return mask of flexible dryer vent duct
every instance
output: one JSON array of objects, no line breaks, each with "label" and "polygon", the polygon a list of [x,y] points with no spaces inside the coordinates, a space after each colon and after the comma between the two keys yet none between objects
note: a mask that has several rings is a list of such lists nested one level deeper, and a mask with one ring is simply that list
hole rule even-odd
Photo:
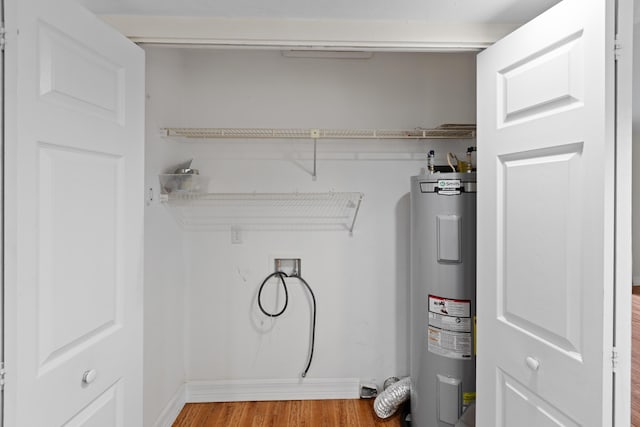
[{"label": "flexible dryer vent duct", "polygon": [[400,405],[410,398],[411,388],[411,377],[406,377],[390,385],[380,394],[376,398],[374,402],[374,410],[378,417],[385,419],[391,416],[396,412]]}]

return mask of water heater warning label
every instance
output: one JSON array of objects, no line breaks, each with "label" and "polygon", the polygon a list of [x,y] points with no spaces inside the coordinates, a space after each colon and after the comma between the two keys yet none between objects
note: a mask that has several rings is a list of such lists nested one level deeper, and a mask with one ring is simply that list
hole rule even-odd
[{"label": "water heater warning label", "polygon": [[443,356],[456,359],[467,359],[472,357],[472,340],[471,333],[472,329],[471,308],[471,302],[468,300],[455,300],[429,295],[428,351]]},{"label": "water heater warning label", "polygon": [[455,317],[449,316],[445,316],[429,312],[429,325],[437,328],[446,330],[450,331],[463,332],[471,332],[471,318]]},{"label": "water heater warning label", "polygon": [[470,318],[471,312],[471,305],[469,300],[460,300],[448,299],[431,295],[429,295],[429,312],[456,317],[466,317]]}]

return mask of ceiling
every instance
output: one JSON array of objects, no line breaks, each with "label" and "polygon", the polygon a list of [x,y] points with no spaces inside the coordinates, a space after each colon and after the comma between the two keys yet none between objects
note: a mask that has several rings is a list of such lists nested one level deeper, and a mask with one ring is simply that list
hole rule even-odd
[{"label": "ceiling", "polygon": [[78,0],[97,14],[108,15],[144,15],[201,16],[223,18],[260,18],[271,19],[375,21],[418,21],[444,24],[448,23],[463,24],[520,24],[536,16],[558,2],[557,0],[347,0],[183,0]]}]

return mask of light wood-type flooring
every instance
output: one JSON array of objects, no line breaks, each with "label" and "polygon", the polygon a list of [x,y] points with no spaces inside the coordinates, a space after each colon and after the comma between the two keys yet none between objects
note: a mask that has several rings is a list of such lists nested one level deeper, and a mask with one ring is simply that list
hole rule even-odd
[{"label": "light wood-type flooring", "polygon": [[[398,414],[387,420],[378,419],[372,409],[373,400],[355,400],[280,401],[276,402],[240,402],[187,404],[173,425],[175,427],[225,427],[229,426],[250,427],[335,427],[339,426],[352,427],[371,427],[375,426],[400,427],[401,422]],[[631,421],[632,427],[640,427],[640,286],[633,287],[632,348],[632,390]]]},{"label": "light wood-type flooring", "polygon": [[378,419],[372,408],[373,399],[349,399],[347,400],[321,400],[287,401],[235,402],[207,403],[187,403],[174,423],[172,427],[341,427],[401,427],[401,422],[399,413],[386,420]]},{"label": "light wood-type flooring", "polygon": [[632,427],[640,427],[640,286],[633,286],[632,305],[632,364],[631,386],[632,390],[631,403],[631,421]]}]

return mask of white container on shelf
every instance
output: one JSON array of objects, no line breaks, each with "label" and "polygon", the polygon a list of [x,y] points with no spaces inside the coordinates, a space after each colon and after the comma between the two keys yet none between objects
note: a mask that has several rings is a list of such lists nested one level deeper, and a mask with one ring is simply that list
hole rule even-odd
[{"label": "white container on shelf", "polygon": [[208,189],[209,177],[196,174],[160,174],[159,178],[161,189],[161,194],[197,194],[206,193]]}]

